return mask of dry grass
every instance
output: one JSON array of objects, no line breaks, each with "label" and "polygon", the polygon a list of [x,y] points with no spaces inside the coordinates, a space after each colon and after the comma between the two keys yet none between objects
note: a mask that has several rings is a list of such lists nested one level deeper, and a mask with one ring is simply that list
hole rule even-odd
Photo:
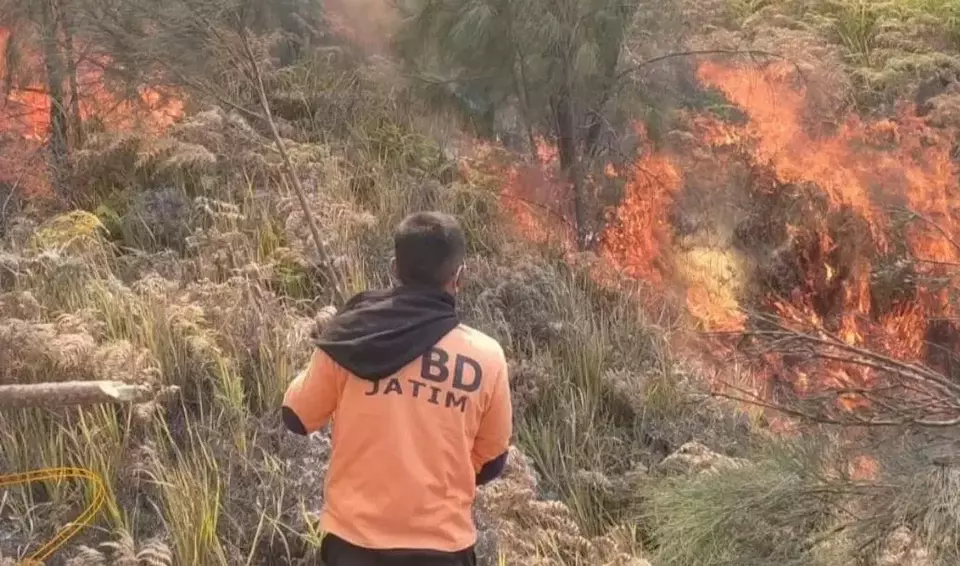
[{"label": "dry grass", "polygon": [[[233,247],[216,246],[227,257],[219,267],[212,254],[157,255],[171,266],[162,277],[139,252],[130,259],[100,232],[82,247],[36,248],[8,256],[4,265],[16,274],[0,295],[4,318],[0,331],[4,384],[69,379],[117,379],[179,386],[182,396],[168,402],[121,410],[103,407],[57,411],[24,411],[0,415],[3,471],[62,465],[90,466],[106,480],[108,503],[96,526],[83,537],[77,560],[121,561],[149,555],[159,563],[247,564],[299,562],[315,544],[306,513],[318,508],[324,455],[321,441],[297,439],[278,430],[277,408],[286,384],[310,354],[307,338],[318,302],[303,299],[301,287],[276,284],[286,273],[248,250],[255,237],[242,206],[235,210]],[[554,508],[591,537],[602,535],[631,509],[630,493],[645,446],[636,424],[643,402],[637,395],[647,374],[669,372],[660,330],[645,322],[629,302],[613,300],[582,275],[561,264],[492,264],[478,256],[471,259],[473,278],[463,302],[469,321],[499,337],[526,371],[517,368],[517,387],[527,402],[518,402],[519,443],[541,470],[542,484],[525,495],[532,505],[525,520],[545,522]],[[49,521],[75,512],[88,495],[68,484],[8,492],[1,511],[18,537],[17,553],[51,532]],[[594,547],[553,540],[564,529],[554,528],[533,549],[520,537],[502,540],[498,551],[515,563],[528,553],[543,554],[544,564],[590,563]],[[352,283],[379,280],[380,261],[362,265]],[[283,256],[290,271],[310,264],[292,251]],[[220,229],[214,223],[193,231],[197,240]],[[564,501],[542,507],[535,501],[545,493]],[[518,526],[500,517],[497,529],[506,532]],[[72,215],[81,232],[90,216]],[[367,235],[382,247],[389,233]],[[635,539],[620,534],[617,545],[634,545]],[[61,219],[54,224],[67,233],[75,230]],[[295,227],[282,237],[296,239]]]},{"label": "dry grass", "polygon": [[[17,411],[0,414],[0,473],[66,465],[90,467],[104,478],[108,502],[94,525],[61,553],[71,564],[314,564],[320,535],[315,528],[330,440],[321,435],[306,440],[281,431],[277,408],[286,385],[310,355],[308,338],[314,315],[332,296],[314,257],[303,216],[280,174],[279,160],[261,133],[237,115],[215,107],[192,115],[161,139],[131,135],[94,137],[73,158],[74,183],[89,198],[88,210],[53,217],[31,206],[4,222],[0,251],[0,384],[80,379],[108,379],[179,387],[179,395],[139,407]],[[396,76],[375,65],[339,70],[335,49],[270,78],[273,101],[323,235],[351,292],[386,283],[391,226],[412,209],[437,208],[458,214],[472,242],[462,308],[466,321],[501,340],[512,363],[517,429],[513,458],[505,478],[480,491],[481,563],[517,565],[643,565],[645,556],[678,566],[829,564],[853,556],[845,538],[828,548],[809,542],[833,528],[845,496],[825,505],[818,478],[803,474],[824,467],[811,453],[757,441],[744,418],[699,393],[698,378],[671,356],[672,317],[640,308],[642,291],[613,290],[592,278],[589,265],[570,265],[554,250],[537,249],[510,236],[497,197],[498,179],[476,175],[467,160],[453,158],[437,141],[451,139],[450,118],[429,112],[394,84]],[[832,22],[780,28],[788,2],[739,1],[715,12],[742,25],[758,48],[788,41],[808,65],[818,64],[831,96],[824,108],[847,102],[858,80],[882,90],[903,78],[868,75],[897,65],[878,45],[889,38],[833,3]],[[0,558],[24,555],[80,509],[92,494],[68,481],[0,492]],[[953,478],[921,467],[900,472],[896,479],[913,500],[875,499],[874,510],[908,512],[920,536],[954,542],[956,518],[939,503],[954,503]],[[713,474],[662,477],[661,460],[692,439],[758,463]],[[720,30],[709,41],[739,41],[740,35]],[[847,34],[836,46],[823,41],[831,32]]]},{"label": "dry grass", "polygon": [[[311,519],[320,506],[327,439],[302,439],[281,431],[277,408],[287,383],[307,360],[312,316],[329,301],[329,290],[315,264],[302,215],[278,173],[277,162],[258,133],[235,115],[214,108],[191,117],[163,139],[100,136],[74,156],[93,212],[78,211],[53,217],[29,208],[9,226],[0,257],[0,384],[76,379],[111,379],[180,387],[178,396],[139,407],[17,411],[0,414],[0,470],[6,472],[65,465],[90,467],[103,477],[108,499],[96,522],[60,554],[77,564],[302,564],[314,559],[319,538]],[[311,191],[311,205],[350,291],[386,283],[391,226],[410,210],[430,207],[457,213],[473,244],[463,310],[469,322],[500,338],[517,364],[519,444],[543,475],[539,486],[506,482],[489,489],[484,538],[500,540],[485,552],[485,563],[597,564],[624,564],[642,553],[629,523],[634,488],[647,453],[641,391],[648,375],[670,375],[662,329],[642,318],[633,302],[599,288],[583,271],[544,257],[505,234],[493,179],[456,175],[457,166],[387,102],[369,94],[380,118],[336,141],[291,141],[290,151]],[[88,501],[90,494],[77,484],[49,483],[30,488],[6,490],[0,498],[0,548],[6,555],[23,556]],[[292,122],[288,135],[310,140],[312,120]],[[537,541],[519,535],[530,524],[541,525]],[[524,507],[507,509],[503,498],[525,500]]]}]

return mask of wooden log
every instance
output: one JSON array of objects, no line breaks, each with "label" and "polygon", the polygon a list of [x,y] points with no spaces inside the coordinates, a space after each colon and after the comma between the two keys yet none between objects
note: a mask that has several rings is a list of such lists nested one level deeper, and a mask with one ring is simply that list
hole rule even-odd
[{"label": "wooden log", "polygon": [[135,385],[112,381],[69,381],[33,384],[0,385],[0,410],[39,407],[47,408],[82,405],[140,403],[150,401],[157,397],[157,391],[153,388],[141,385]]}]

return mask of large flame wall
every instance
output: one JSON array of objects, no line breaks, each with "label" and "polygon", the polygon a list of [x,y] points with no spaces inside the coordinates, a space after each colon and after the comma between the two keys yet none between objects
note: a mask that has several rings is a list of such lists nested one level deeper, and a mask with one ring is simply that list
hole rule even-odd
[{"label": "large flame wall", "polygon": [[[935,351],[957,352],[955,309],[949,300],[960,264],[960,200],[957,166],[952,160],[954,131],[929,127],[911,105],[903,105],[893,118],[871,121],[852,115],[842,124],[821,124],[792,65],[738,66],[704,63],[696,70],[701,86],[720,91],[744,116],[740,124],[707,114],[687,116],[685,133],[658,151],[645,146],[626,175],[625,195],[600,239],[600,255],[625,274],[660,286],[662,291],[682,289],[687,311],[705,331],[743,332],[751,326],[752,313],[773,314],[824,329],[848,342],[901,359],[928,362],[949,373]],[[770,357],[766,371],[787,375],[795,388],[805,391],[817,385],[869,385],[871,370],[823,364],[813,370],[790,368],[782,358]],[[504,204],[530,196],[531,188],[509,176]]]}]

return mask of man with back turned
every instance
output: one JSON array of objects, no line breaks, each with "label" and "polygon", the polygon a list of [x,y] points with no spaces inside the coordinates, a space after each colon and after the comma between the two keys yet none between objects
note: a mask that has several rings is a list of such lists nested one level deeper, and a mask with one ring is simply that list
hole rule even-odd
[{"label": "man with back turned", "polygon": [[471,512],[477,486],[496,478],[503,469],[512,432],[512,411],[506,361],[501,346],[492,338],[459,322],[455,298],[462,282],[466,244],[464,233],[454,218],[437,212],[420,212],[406,217],[395,230],[395,255],[391,268],[398,285],[388,290],[365,291],[351,298],[320,334],[309,367],[290,384],[283,403],[283,418],[288,429],[302,435],[317,431],[332,419],[332,453],[326,481],[321,527],[325,534],[320,555],[327,566],[446,566],[475,565],[476,530]]}]

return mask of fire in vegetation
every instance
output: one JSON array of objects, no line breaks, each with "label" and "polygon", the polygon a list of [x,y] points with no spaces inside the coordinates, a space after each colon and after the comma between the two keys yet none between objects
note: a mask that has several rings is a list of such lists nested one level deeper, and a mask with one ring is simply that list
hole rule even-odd
[{"label": "fire in vegetation", "polygon": [[[891,118],[869,121],[852,114],[841,124],[821,124],[792,65],[728,66],[704,62],[696,71],[701,86],[721,92],[734,109],[732,118],[703,113],[684,117],[685,127],[668,135],[664,148],[641,147],[640,158],[625,172],[625,194],[599,239],[599,255],[623,273],[660,286],[663,291],[682,289],[686,310],[703,330],[732,338],[725,347],[740,348],[772,315],[790,325],[839,338],[841,345],[868,350],[897,361],[920,362],[948,375],[960,373],[949,361],[960,347],[955,298],[960,262],[960,193],[957,167],[951,157],[955,132],[931,127],[906,103]],[[776,396],[778,390],[801,396],[815,392],[865,390],[875,385],[882,368],[823,357],[772,350],[754,359],[757,364],[738,383],[764,399]],[[524,184],[512,173],[504,190],[504,206],[513,211],[520,196],[548,203]],[[527,206],[525,215],[514,213],[527,233],[550,232],[549,225],[528,216],[536,210]],[[862,395],[837,395],[838,410],[849,410],[864,402]],[[709,350],[729,360],[731,352],[711,342]],[[554,178],[549,186],[564,186]]]},{"label": "fire in vegetation", "polygon": [[[0,181],[17,185],[28,192],[43,190],[47,185],[42,149],[48,142],[51,130],[51,100],[41,54],[36,51],[27,54],[16,70],[6,68],[4,60],[0,60],[0,84],[4,85],[0,102]],[[108,87],[105,70],[111,62],[103,56],[86,53],[81,45],[75,51],[77,56],[75,81],[65,75],[62,88],[68,123],[78,115],[82,122],[97,121],[110,130],[127,131],[140,128],[152,132],[161,131],[183,115],[183,103],[179,98],[166,96],[158,90],[150,88],[139,88],[136,99],[121,97]],[[0,27],[0,53],[5,53],[10,31]],[[75,102],[72,95],[75,91],[77,95]]]}]

